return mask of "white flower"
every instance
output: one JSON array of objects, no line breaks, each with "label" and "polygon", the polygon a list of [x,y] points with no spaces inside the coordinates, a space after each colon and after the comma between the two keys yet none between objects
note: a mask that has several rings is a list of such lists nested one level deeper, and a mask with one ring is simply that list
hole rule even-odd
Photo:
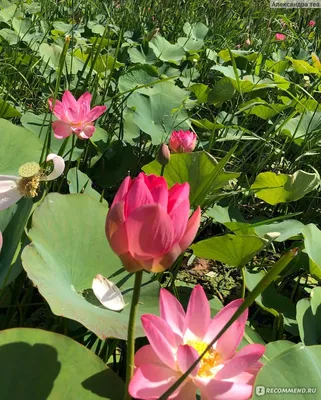
[{"label": "white flower", "polygon": [[102,305],[107,308],[114,311],[121,311],[126,305],[123,298],[122,294],[117,286],[112,282],[100,274],[98,274],[93,280],[92,285],[92,289],[95,295]]},{"label": "white flower", "polygon": [[19,201],[23,197],[35,197],[37,194],[37,190],[41,181],[50,181],[59,177],[64,172],[65,164],[63,158],[55,154],[49,154],[46,159],[46,161],[53,161],[54,167],[53,171],[49,175],[45,175],[44,173],[36,163],[26,163],[27,169],[30,164],[32,169],[36,173],[26,176],[27,175],[22,176],[0,175],[0,211],[10,207],[12,205]]}]

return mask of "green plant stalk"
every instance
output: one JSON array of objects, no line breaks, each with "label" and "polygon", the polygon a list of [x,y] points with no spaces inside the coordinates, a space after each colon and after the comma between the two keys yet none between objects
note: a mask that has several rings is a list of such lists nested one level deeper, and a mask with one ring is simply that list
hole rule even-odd
[{"label": "green plant stalk", "polygon": [[58,191],[59,193],[62,186],[64,178],[64,176],[67,176],[72,161],[72,157],[74,149],[76,145],[76,137],[74,133],[72,136],[72,147],[71,147],[69,159],[67,165],[65,169],[64,174],[61,178],[59,186],[58,185]]},{"label": "green plant stalk", "polygon": [[283,329],[283,324],[284,318],[282,314],[281,313],[277,313],[279,314],[275,317],[273,325],[273,339],[274,341],[282,339]]},{"label": "green plant stalk", "polygon": [[242,282],[242,289],[241,296],[244,300],[245,297],[246,289],[246,282],[245,271],[245,267],[243,267],[241,268]]},{"label": "green plant stalk", "polygon": [[134,369],[134,364],[135,342],[135,326],[137,306],[139,301],[140,292],[143,273],[143,270],[136,272],[135,277],[134,289],[132,298],[129,318],[127,340],[127,349],[126,372],[126,376],[125,389],[124,400],[131,400],[131,397],[128,391],[129,384],[133,375]]},{"label": "green plant stalk", "polygon": [[[64,45],[59,61],[59,68],[57,73],[56,84],[53,99],[53,107],[57,98],[60,86],[60,82],[66,57],[70,42],[70,38],[68,35],[65,39],[65,41]],[[45,159],[48,154],[49,154],[50,150],[51,142],[51,130],[52,114],[50,114],[50,119],[47,132],[45,143],[41,156],[40,162],[44,161],[43,160],[44,150],[45,148]]]},{"label": "green plant stalk", "polygon": [[93,49],[93,51],[96,50],[95,55],[94,53],[93,59],[90,66],[90,69],[86,77],[83,87],[86,88],[88,87],[89,80],[92,75],[95,66],[96,60],[97,62],[98,57],[101,53],[102,45],[103,41],[106,37],[107,32],[109,32],[110,27],[106,24],[103,34],[99,39],[97,38],[95,42],[96,43],[100,40],[98,44],[97,49]]},{"label": "green plant stalk", "polygon": [[63,156],[64,151],[65,153],[66,147],[70,139],[70,136],[68,136],[68,137],[64,139],[62,144],[58,152],[58,153],[59,156]]},{"label": "green plant stalk", "polygon": [[[113,64],[109,73],[108,80],[106,75],[105,73],[105,80],[107,80],[102,97],[103,97],[104,99],[107,94],[109,87],[113,74],[116,63],[121,46],[121,41],[123,38],[123,32],[122,29],[119,33],[118,39],[117,46],[115,51]],[[106,73],[107,73],[107,67],[106,69]]]},{"label": "green plant stalk", "polygon": [[209,344],[207,347],[199,357],[181,377],[161,396],[160,396],[158,400],[166,400],[181,384],[188,376],[198,364],[200,361],[215,343],[237,319],[255,300],[266,288],[282,271],[289,263],[298,253],[299,249],[295,248],[290,250],[290,251],[281,257],[255,287],[231,318]]}]

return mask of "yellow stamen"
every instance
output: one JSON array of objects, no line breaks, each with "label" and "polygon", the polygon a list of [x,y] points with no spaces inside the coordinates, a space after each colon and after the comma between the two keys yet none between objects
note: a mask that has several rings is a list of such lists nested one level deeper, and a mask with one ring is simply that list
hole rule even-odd
[{"label": "yellow stamen", "polygon": [[17,183],[18,188],[20,192],[24,197],[31,198],[36,197],[38,193],[38,187],[39,189],[41,175],[40,174],[36,174],[35,176],[28,178],[24,178],[20,179]]},{"label": "yellow stamen", "polygon": [[[197,375],[202,377],[211,376],[212,374],[211,369],[215,367],[215,366],[219,364],[219,355],[212,347],[211,349],[207,351],[202,359],[201,358],[199,370]],[[197,351],[199,355],[201,355],[207,347],[208,343],[192,340],[188,340],[186,344],[190,345],[192,347]]]}]

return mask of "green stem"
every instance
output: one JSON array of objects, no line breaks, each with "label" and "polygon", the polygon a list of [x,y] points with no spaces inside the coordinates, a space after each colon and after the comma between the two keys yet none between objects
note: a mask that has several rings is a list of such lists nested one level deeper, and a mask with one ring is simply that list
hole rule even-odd
[{"label": "green stem", "polygon": [[70,150],[70,154],[68,162],[66,167],[64,171],[64,175],[61,178],[59,186],[57,191],[60,192],[64,180],[64,176],[67,176],[70,166],[70,165],[72,161],[72,157],[73,153],[76,143],[76,138],[75,134],[72,134],[72,146]]},{"label": "green stem", "polygon": [[165,165],[162,165],[161,170],[160,176],[163,176],[164,175]]},{"label": "green stem", "polygon": [[127,341],[127,350],[126,373],[126,380],[125,389],[124,400],[131,400],[131,397],[128,391],[129,384],[133,375],[134,369],[134,364],[135,342],[135,325],[137,306],[139,301],[140,291],[143,273],[143,270],[136,272],[135,277],[134,289],[131,304],[130,314],[129,319]]},{"label": "green stem", "polygon": [[242,277],[242,291],[241,296],[244,300],[245,297],[246,289],[246,282],[245,271],[245,267],[242,267],[241,271]]}]

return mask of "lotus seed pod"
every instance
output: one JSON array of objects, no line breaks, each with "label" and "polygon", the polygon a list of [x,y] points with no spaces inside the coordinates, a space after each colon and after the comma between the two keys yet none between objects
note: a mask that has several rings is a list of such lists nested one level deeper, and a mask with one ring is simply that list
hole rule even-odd
[{"label": "lotus seed pod", "polygon": [[40,169],[40,167],[38,163],[34,162],[30,162],[26,163],[21,166],[20,167],[18,172],[21,177],[24,178],[30,178],[34,176],[39,173]]}]

